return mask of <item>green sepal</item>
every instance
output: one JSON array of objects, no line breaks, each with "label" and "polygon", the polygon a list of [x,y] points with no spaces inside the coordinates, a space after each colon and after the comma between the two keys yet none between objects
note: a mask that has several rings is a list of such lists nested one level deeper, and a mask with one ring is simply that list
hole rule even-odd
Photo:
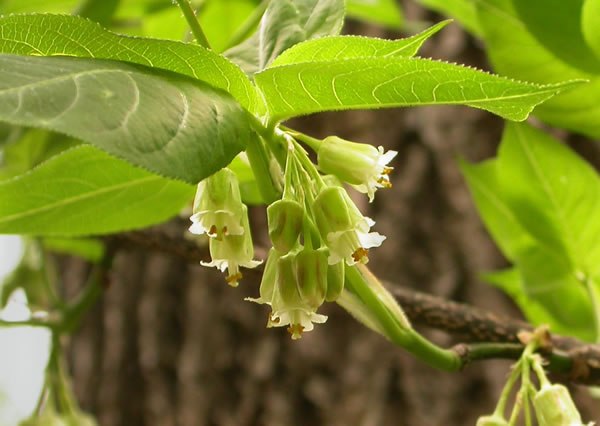
[{"label": "green sepal", "polygon": [[328,250],[324,247],[317,249],[313,249],[305,248],[297,253],[295,257],[295,265],[296,281],[299,293],[303,302],[313,309],[317,309],[324,301],[327,288],[328,265],[327,261],[328,257]]},{"label": "green sepal", "polygon": [[267,208],[268,224],[268,228],[269,236],[275,248],[282,253],[287,253],[297,244],[300,233],[302,229],[304,217],[304,208],[296,201],[287,199],[283,199],[275,202]]},{"label": "green sepal", "polygon": [[575,405],[567,388],[560,384],[544,385],[537,393],[533,399],[533,403],[537,419],[540,426],[563,426],[582,425],[581,417]]}]

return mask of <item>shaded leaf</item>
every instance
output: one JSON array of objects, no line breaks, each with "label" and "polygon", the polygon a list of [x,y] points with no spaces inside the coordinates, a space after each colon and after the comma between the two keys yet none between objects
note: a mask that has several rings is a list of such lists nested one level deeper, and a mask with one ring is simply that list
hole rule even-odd
[{"label": "shaded leaf", "polygon": [[252,84],[238,67],[220,55],[198,45],[172,41],[130,37],[116,34],[104,29],[96,23],[85,19],[66,15],[34,14],[30,15],[13,15],[0,18],[0,52],[27,55],[49,56],[56,55],[75,56],[85,58],[110,59],[130,62],[183,74],[206,82],[213,86],[227,91],[247,109],[253,110],[257,103],[255,90]]},{"label": "shaded leaf", "polygon": [[[600,62],[594,53],[587,44],[583,36],[581,25],[582,8],[584,0],[529,0],[525,1],[512,1],[513,5],[520,21],[524,24],[527,31],[536,38],[539,43],[556,57],[564,62],[589,73],[597,74],[600,70]],[[596,25],[600,24],[597,20]]]},{"label": "shaded leaf", "polygon": [[455,18],[467,29],[472,33],[476,35],[481,35],[481,30],[479,26],[476,9],[476,2],[472,0],[417,0],[422,4],[429,8],[437,11],[451,17]]},{"label": "shaded leaf", "polygon": [[203,82],[164,72],[159,73],[148,68],[119,62],[65,57],[33,57],[9,55],[0,55],[0,120],[15,124],[44,128],[67,134],[92,144],[132,163],[162,175],[196,183],[228,164],[244,147],[249,138],[254,136],[249,124],[246,111],[226,93],[214,89]]},{"label": "shaded leaf", "polygon": [[285,50],[300,42],[310,39],[339,34],[343,25],[344,13],[344,0],[279,0],[270,2],[257,30],[253,35],[241,44],[226,51],[225,55],[241,66],[247,74],[251,75],[265,68],[280,54]]},{"label": "shaded leaf", "polygon": [[185,204],[190,202],[195,190],[193,186],[160,177],[129,165],[89,146],[79,146],[54,157],[25,175],[0,183],[0,233],[12,233],[53,236],[74,236],[110,233],[144,227],[161,222],[178,213]]},{"label": "shaded leaf", "polygon": [[534,107],[561,91],[578,83],[574,82],[545,86],[515,81],[466,67],[428,59],[392,57],[388,58],[364,58],[288,65],[264,70],[255,76],[256,83],[264,95],[272,119],[278,120],[322,111],[444,104],[461,104],[486,110],[511,120],[524,120]]},{"label": "shaded leaf", "polygon": [[502,74],[516,78],[539,83],[554,83],[568,79],[584,78],[590,80],[590,83],[561,94],[545,103],[536,109],[535,115],[543,120],[556,126],[583,133],[593,137],[600,137],[600,76],[586,72],[561,60],[541,44],[527,29],[524,23],[520,20],[511,0],[479,0],[475,3],[480,25],[483,31],[487,52],[496,71]]},{"label": "shaded leaf", "polygon": [[347,0],[346,9],[348,16],[357,18],[379,24],[392,29],[400,29],[404,20],[402,12],[396,0]]}]

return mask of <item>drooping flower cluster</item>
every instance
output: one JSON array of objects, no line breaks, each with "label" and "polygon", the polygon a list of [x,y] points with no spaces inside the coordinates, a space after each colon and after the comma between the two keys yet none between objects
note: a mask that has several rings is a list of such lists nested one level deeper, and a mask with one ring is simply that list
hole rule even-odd
[{"label": "drooping flower cluster", "polygon": [[[381,245],[385,237],[370,230],[374,223],[371,219],[362,215],[343,187],[341,181],[351,184],[372,199],[376,189],[390,186],[388,174],[392,169],[386,165],[397,153],[391,152],[384,154],[382,149],[333,138],[323,139],[318,150],[319,170],[332,175],[322,175],[303,149],[289,134],[283,136],[286,146],[284,176],[279,176],[279,181],[284,181],[282,198],[267,207],[269,236],[273,245],[269,253],[260,287],[260,297],[247,300],[271,306],[267,327],[286,327],[294,340],[300,338],[303,332],[312,330],[315,323],[324,323],[328,317],[316,312],[325,301],[335,301],[344,289],[345,267],[368,262],[368,249]],[[190,231],[199,234],[207,234],[210,238],[211,262],[202,262],[206,266],[213,266],[223,271],[228,270],[227,282],[235,287],[241,278],[240,267],[252,268],[261,263],[253,259],[253,250],[246,207],[242,201],[235,174],[228,169],[223,169],[199,184]]]}]

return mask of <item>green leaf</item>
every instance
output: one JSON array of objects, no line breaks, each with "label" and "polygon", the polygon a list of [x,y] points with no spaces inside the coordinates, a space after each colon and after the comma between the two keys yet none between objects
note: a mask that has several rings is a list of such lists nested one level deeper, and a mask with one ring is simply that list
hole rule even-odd
[{"label": "green leaf", "polygon": [[470,0],[418,0],[419,2],[427,7],[454,18],[458,20],[467,30],[476,35],[480,35],[481,31],[477,17],[476,6],[476,1]]},{"label": "green leaf", "polygon": [[30,129],[13,126],[14,135],[4,148],[0,160],[0,180],[16,176],[24,173],[51,157],[67,149],[82,143],[66,136],[37,129]]},{"label": "green leaf", "polygon": [[0,18],[0,52],[24,55],[39,55],[43,56],[62,55],[90,58],[119,60],[171,71],[201,80],[213,86],[227,91],[247,109],[253,110],[257,104],[256,92],[252,84],[240,69],[225,58],[198,45],[172,41],[130,37],[116,34],[104,29],[94,22],[81,18],[62,15],[34,14],[32,15],[13,15]]},{"label": "green leaf", "polygon": [[518,221],[502,194],[502,189],[498,181],[497,174],[498,160],[493,159],[474,165],[461,161],[460,166],[461,170],[464,175],[478,211],[489,232],[507,259],[514,261],[520,252],[527,247],[532,245],[533,241],[527,232]]},{"label": "green leaf", "polygon": [[228,166],[236,175],[239,184],[242,200],[245,204],[256,205],[265,204],[247,156],[244,151],[234,158],[234,159]]},{"label": "green leaf", "polygon": [[119,5],[120,0],[84,0],[77,9],[75,13],[81,17],[88,18],[94,21],[105,25],[110,24],[111,20]]},{"label": "green leaf", "polygon": [[273,61],[269,68],[296,63],[375,57],[410,57],[414,56],[426,40],[445,26],[451,21],[447,20],[439,23],[414,36],[397,40],[389,40],[359,36],[331,36],[302,42],[285,51]]},{"label": "green leaf", "polygon": [[346,4],[346,11],[349,16],[372,22],[393,29],[401,29],[403,21],[403,15],[398,3],[394,0],[348,0]]},{"label": "green leaf", "polygon": [[129,165],[89,146],[79,146],[54,157],[25,175],[0,183],[0,232],[50,236],[77,236],[109,233],[144,227],[161,222],[176,214],[193,196],[195,187],[183,183],[165,179]]},{"label": "green leaf", "polygon": [[513,0],[513,5],[521,22],[523,22],[528,32],[533,35],[540,44],[559,59],[566,63],[590,73],[597,74],[600,70],[600,62],[594,53],[587,44],[583,36],[581,28],[581,19],[583,0],[537,0],[517,1]]},{"label": "green leaf", "polygon": [[47,237],[42,240],[44,248],[52,252],[71,255],[80,257],[92,263],[98,263],[103,259],[105,252],[105,247],[101,240],[93,238],[69,238]]},{"label": "green leaf", "polygon": [[600,136],[600,75],[587,73],[561,60],[541,44],[528,30],[523,22],[521,22],[511,0],[477,0],[476,7],[480,24],[483,31],[487,52],[496,71],[511,77],[539,83],[554,83],[568,79],[589,79],[590,83],[555,97],[536,109],[536,116],[556,126],[583,133],[596,138]]},{"label": "green leaf", "polygon": [[246,142],[255,135],[250,127],[247,112],[227,94],[197,80],[132,64],[110,61],[64,57],[33,57],[9,55],[0,55],[0,120],[15,124],[43,128],[67,134],[92,144],[132,163],[164,176],[181,179],[190,183],[196,183],[228,164],[245,146]]},{"label": "green leaf", "polygon": [[581,27],[584,38],[590,48],[594,50],[596,56],[600,56],[600,0],[584,0],[581,19]]},{"label": "green leaf", "polygon": [[560,254],[569,263],[585,274],[593,274],[600,269],[600,245],[597,237],[600,233],[600,180],[594,169],[567,147],[544,133],[530,126],[510,123],[506,127],[499,152],[498,165],[498,176],[504,198],[519,221],[538,242],[549,250]]},{"label": "green leaf", "polygon": [[[553,333],[575,336],[585,341],[593,341],[595,334],[593,325],[593,320],[590,316],[590,310],[587,311],[580,306],[572,306],[569,310],[573,315],[566,324],[556,319],[553,315],[549,313],[541,302],[527,295],[524,289],[523,279],[520,271],[516,267],[504,270],[483,274],[482,279],[491,284],[501,289],[514,300],[524,314],[528,321],[534,325],[540,325],[545,324],[549,325]],[[558,297],[564,297],[571,306],[576,300],[569,294],[562,293]],[[583,302],[587,305],[589,302]]]},{"label": "green leaf", "polygon": [[343,25],[344,13],[344,0],[277,0],[269,3],[258,29],[249,39],[227,51],[225,55],[241,66],[247,74],[251,75],[265,68],[280,54],[285,50],[300,42],[310,39],[339,34]]},{"label": "green leaf", "polygon": [[29,0],[25,1],[21,0],[4,0],[0,2],[0,14],[35,12],[44,11],[42,12],[63,13],[69,13],[75,9],[80,0]]},{"label": "green leaf", "polygon": [[433,60],[417,58],[388,57],[384,58],[363,58],[288,65],[264,70],[255,76],[256,83],[264,95],[270,115],[275,120],[324,111],[443,104],[461,104],[486,110],[511,120],[524,120],[534,107],[561,91],[578,83],[574,82],[543,86],[511,80],[466,67]]},{"label": "green leaf", "polygon": [[592,339],[594,334],[592,305],[586,288],[582,283],[582,278],[593,276],[600,271],[598,259],[600,249],[594,240],[600,226],[600,182],[593,169],[566,147],[539,131],[526,125],[508,123],[503,137],[498,159],[474,166],[463,163],[461,167],[485,224],[502,250],[518,269],[517,284],[512,274],[509,280],[504,278],[494,280],[510,294],[534,322],[550,322],[556,331],[570,329],[581,338]]},{"label": "green leaf", "polygon": [[219,0],[211,0],[204,3],[199,14],[199,20],[212,49],[217,52],[221,52],[228,47],[231,38],[244,23],[256,6],[256,2],[251,0],[229,0],[225,1]]}]

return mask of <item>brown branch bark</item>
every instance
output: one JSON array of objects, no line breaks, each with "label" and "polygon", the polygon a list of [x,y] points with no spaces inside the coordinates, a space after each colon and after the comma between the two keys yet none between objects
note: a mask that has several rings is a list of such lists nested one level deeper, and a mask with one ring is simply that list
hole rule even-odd
[{"label": "brown branch bark", "polygon": [[[524,347],[519,336],[523,331],[532,331],[534,327],[526,322],[496,315],[481,309],[405,288],[394,288],[393,293],[413,324],[424,326],[443,331],[458,338],[462,342],[451,348],[460,355],[466,365],[474,361],[497,358],[518,359]],[[548,369],[560,379],[582,384],[600,385],[600,345],[585,343],[571,337],[550,334],[548,346],[542,353],[549,362]],[[209,260],[208,247],[201,247],[194,241],[172,236],[160,231],[133,231],[112,236],[107,238],[110,243],[122,248],[132,247],[161,252],[181,258],[191,263],[197,263],[202,260]]]}]

